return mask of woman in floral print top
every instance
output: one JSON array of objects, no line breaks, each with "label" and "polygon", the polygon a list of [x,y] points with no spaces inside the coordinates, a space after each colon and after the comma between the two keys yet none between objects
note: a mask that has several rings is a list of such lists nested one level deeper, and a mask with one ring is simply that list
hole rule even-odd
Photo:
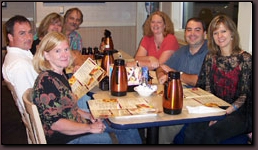
[{"label": "woman in floral print top", "polygon": [[33,90],[33,101],[38,109],[45,133],[47,142],[49,144],[111,144],[112,141],[109,135],[110,132],[115,132],[119,142],[122,143],[132,144],[133,143],[138,144],[142,142],[139,136],[138,130],[125,130],[119,131],[111,128],[99,119],[94,120],[89,112],[82,111],[77,105],[77,97],[72,92],[68,81],[63,71],[65,67],[69,66],[72,62],[69,45],[66,36],[61,33],[55,32],[51,32],[46,35],[39,44],[39,48],[37,51],[33,60],[33,64],[35,69],[39,74],[35,82]]},{"label": "woman in floral print top", "polygon": [[251,97],[252,89],[252,56],[248,53],[242,50],[239,46],[239,35],[236,27],[233,21],[225,15],[219,15],[211,21],[208,32],[208,42],[210,51],[207,55],[205,59],[197,82],[197,86],[202,88],[231,104],[231,106],[226,109],[226,118],[222,120],[190,124],[187,127],[185,131],[185,144],[218,144],[225,140],[235,136],[247,133],[252,130],[252,95]]}]

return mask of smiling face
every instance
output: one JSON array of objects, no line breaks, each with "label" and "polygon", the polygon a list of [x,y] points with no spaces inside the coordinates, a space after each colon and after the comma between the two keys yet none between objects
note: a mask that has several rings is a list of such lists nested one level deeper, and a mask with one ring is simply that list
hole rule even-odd
[{"label": "smiling face", "polygon": [[54,21],[49,25],[48,29],[48,33],[51,32],[56,31],[57,32],[61,32],[62,30],[62,24],[60,20],[56,20]]},{"label": "smiling face", "polygon": [[190,46],[195,46],[202,45],[204,41],[205,37],[206,31],[204,31],[203,27],[201,22],[197,22],[192,20],[188,22],[185,30],[185,38],[187,42]]},{"label": "smiling face", "polygon": [[155,34],[162,34],[165,28],[165,24],[161,16],[157,15],[153,15],[151,21],[151,29],[154,35]]},{"label": "smiling face", "polygon": [[63,41],[53,49],[52,50],[48,52],[44,52],[44,57],[48,60],[52,67],[54,71],[55,72],[61,74],[62,74],[64,68],[65,68],[69,65],[70,59],[70,55],[69,43],[68,45],[67,41]]},{"label": "smiling face", "polygon": [[66,24],[65,22],[66,30],[71,31],[73,31],[78,29],[80,24],[81,24],[82,20],[82,18],[81,14],[77,11],[72,11],[70,15],[66,18]]},{"label": "smiling face", "polygon": [[217,29],[213,31],[213,36],[215,43],[219,46],[221,50],[225,49],[230,50],[232,46],[232,35],[230,30],[222,23],[220,23],[217,27]]},{"label": "smiling face", "polygon": [[33,36],[32,31],[30,24],[26,22],[21,22],[23,23],[16,22],[14,25],[13,30],[14,28],[13,35],[9,34],[8,33],[8,37],[10,44],[8,44],[12,47],[16,47],[20,48],[24,50],[28,50],[31,49],[32,44],[33,40]]}]

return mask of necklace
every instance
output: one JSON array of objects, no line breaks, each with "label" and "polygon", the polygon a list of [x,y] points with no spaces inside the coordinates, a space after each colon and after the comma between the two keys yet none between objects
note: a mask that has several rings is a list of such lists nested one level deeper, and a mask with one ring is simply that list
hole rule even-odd
[{"label": "necklace", "polygon": [[155,42],[155,44],[158,50],[160,49],[160,44],[159,44]]},{"label": "necklace", "polygon": [[154,42],[156,46],[156,47],[158,51],[161,47],[161,43],[162,45],[163,37],[162,40],[157,40],[159,39],[155,40],[154,38]]}]

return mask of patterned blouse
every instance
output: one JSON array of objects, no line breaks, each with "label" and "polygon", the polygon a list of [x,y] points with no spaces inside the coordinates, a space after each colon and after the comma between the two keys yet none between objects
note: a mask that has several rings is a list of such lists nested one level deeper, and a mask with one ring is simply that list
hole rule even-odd
[{"label": "patterned blouse", "polygon": [[[207,54],[204,62],[197,82],[197,86],[210,92],[229,103],[235,105],[238,109],[245,103],[250,104],[252,100],[248,97],[251,92],[252,80],[252,57],[248,52],[243,52],[237,55],[225,56],[217,56],[219,55],[212,56],[211,54]],[[247,108],[242,108],[245,109]]]},{"label": "patterned blouse", "polygon": [[80,114],[76,111],[78,110],[77,101],[73,93],[65,75],[61,75],[56,73],[52,71],[46,71],[40,73],[36,80],[34,85],[33,98],[33,103],[37,106],[43,126],[47,141],[48,144],[53,143],[66,143],[71,140],[78,137],[80,135],[66,135],[51,129],[52,124],[59,120],[59,119],[64,118],[78,122],[85,122],[86,120],[82,118]]}]

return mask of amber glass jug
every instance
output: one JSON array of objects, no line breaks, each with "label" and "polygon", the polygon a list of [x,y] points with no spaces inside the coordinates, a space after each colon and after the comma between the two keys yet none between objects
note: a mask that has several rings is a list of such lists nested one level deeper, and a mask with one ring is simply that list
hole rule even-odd
[{"label": "amber glass jug", "polygon": [[111,76],[111,95],[116,96],[125,96],[127,93],[128,83],[127,74],[125,66],[125,61],[122,59],[116,59],[114,62],[114,64]]},{"label": "amber glass jug", "polygon": [[164,85],[163,105],[163,109],[164,113],[168,114],[172,114],[172,115],[176,114],[180,114],[182,110],[183,104],[183,91],[182,84],[180,78],[180,72],[176,72],[170,71],[168,74],[168,81],[165,82]]},{"label": "amber glass jug", "polygon": [[111,32],[109,30],[105,29],[104,33],[104,37],[102,37],[100,45],[100,50],[103,51],[105,50],[103,49],[110,50],[114,50],[114,46],[113,41],[111,36]]},{"label": "amber glass jug", "polygon": [[101,63],[101,67],[106,71],[106,76],[100,81],[99,85],[100,89],[104,91],[108,91],[110,86],[109,82],[110,72],[110,67],[114,62],[113,52],[108,50],[104,50],[102,59]]},{"label": "amber glass jug", "polygon": [[110,65],[114,63],[114,61],[113,52],[108,50],[104,50],[104,55],[102,59],[101,66],[107,73],[108,77],[109,75],[109,71]]}]

